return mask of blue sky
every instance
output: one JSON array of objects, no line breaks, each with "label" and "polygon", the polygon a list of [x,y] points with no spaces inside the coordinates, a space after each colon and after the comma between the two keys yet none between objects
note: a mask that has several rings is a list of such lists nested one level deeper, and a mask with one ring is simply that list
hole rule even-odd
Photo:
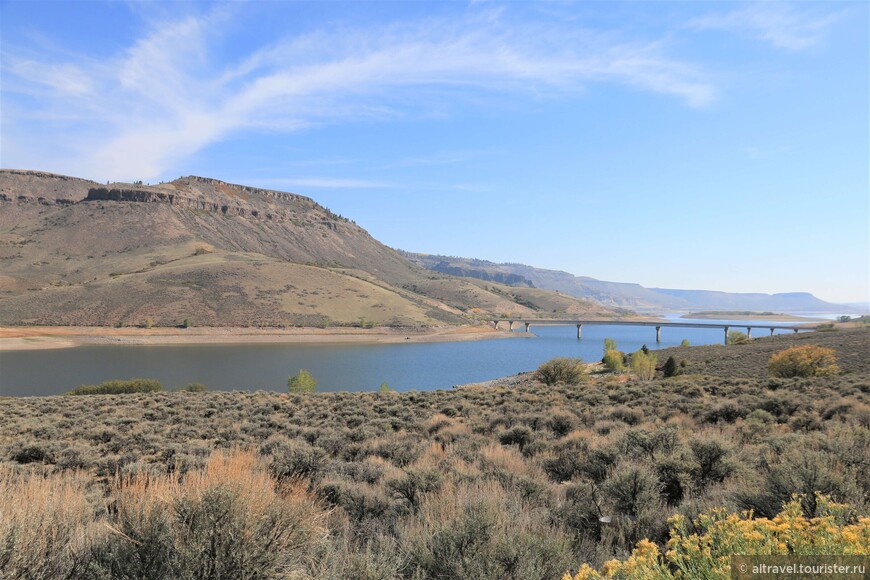
[{"label": "blue sky", "polygon": [[525,263],[599,278],[654,286],[754,292],[809,291],[828,301],[867,301],[870,266],[868,39],[870,4],[863,2],[738,3],[690,2],[254,2],[3,2],[0,46],[2,167],[45,170],[95,179],[155,182],[193,174],[304,194],[359,223],[385,244],[408,250]]}]

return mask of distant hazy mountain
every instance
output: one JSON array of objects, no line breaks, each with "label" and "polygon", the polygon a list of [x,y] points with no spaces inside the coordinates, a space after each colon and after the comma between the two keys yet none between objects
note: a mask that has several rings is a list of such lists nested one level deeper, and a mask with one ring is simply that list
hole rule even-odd
[{"label": "distant hazy mountain", "polygon": [[573,296],[590,299],[608,307],[628,309],[644,312],[718,310],[742,310],[788,312],[828,312],[835,313],[856,310],[846,305],[833,304],[820,300],[811,294],[802,292],[773,294],[753,293],[732,293],[715,291],[647,288],[638,284],[603,281],[588,277],[576,276],[567,272],[543,269],[521,264],[507,263],[498,264],[482,260],[403,252],[404,257],[428,269],[482,279],[498,279],[504,283],[514,285],[532,285],[538,288],[553,290]]}]

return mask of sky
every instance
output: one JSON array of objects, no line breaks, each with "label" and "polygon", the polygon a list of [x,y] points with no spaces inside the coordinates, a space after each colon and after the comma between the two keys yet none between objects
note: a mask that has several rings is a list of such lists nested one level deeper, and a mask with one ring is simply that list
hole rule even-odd
[{"label": "sky", "polygon": [[5,0],[0,3],[0,161],[3,168],[37,169],[97,180],[160,182],[191,174],[302,194],[357,222],[383,243],[403,250],[523,263],[601,279],[661,287],[768,293],[806,291],[833,302],[870,301],[870,78],[870,3],[862,2],[399,2],[130,2]]}]

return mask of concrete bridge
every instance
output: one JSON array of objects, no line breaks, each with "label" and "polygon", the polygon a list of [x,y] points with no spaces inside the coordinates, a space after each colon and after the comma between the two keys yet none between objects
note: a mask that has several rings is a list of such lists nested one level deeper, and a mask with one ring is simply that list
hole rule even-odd
[{"label": "concrete bridge", "polygon": [[656,327],[656,342],[661,342],[661,331],[663,327],[706,328],[723,329],[726,343],[729,330],[746,328],[747,334],[751,339],[753,329],[769,329],[771,336],[777,330],[790,330],[797,334],[800,330],[813,331],[818,329],[818,325],[797,327],[792,325],[770,324],[707,323],[633,321],[615,320],[585,320],[551,319],[500,318],[487,320],[498,329],[500,323],[507,323],[509,332],[513,330],[513,324],[525,324],[525,332],[529,332],[532,325],[540,326],[545,325],[561,325],[565,326],[576,325],[578,339],[582,338],[582,325],[610,325],[643,326]]}]

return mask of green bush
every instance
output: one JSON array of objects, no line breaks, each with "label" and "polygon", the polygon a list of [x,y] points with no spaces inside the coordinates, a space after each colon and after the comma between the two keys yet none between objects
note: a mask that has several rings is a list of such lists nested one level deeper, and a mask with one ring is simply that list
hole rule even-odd
[{"label": "green bush", "polygon": [[301,369],[297,375],[288,377],[288,391],[291,393],[307,393],[314,392],[316,388],[317,382],[310,373],[310,372],[305,369]]},{"label": "green bush", "polygon": [[190,383],[181,390],[185,392],[197,393],[206,392],[207,390],[206,386],[201,383]]},{"label": "green bush", "polygon": [[123,394],[140,393],[159,392],[163,390],[162,384],[158,381],[154,379],[140,379],[136,379],[107,381],[97,385],[82,385],[67,393],[69,395],[88,395],[111,394]]},{"label": "green bush", "polygon": [[587,376],[585,367],[581,359],[577,358],[554,358],[540,365],[535,374],[536,379],[547,385],[565,384],[568,385],[576,385],[586,380]]}]

